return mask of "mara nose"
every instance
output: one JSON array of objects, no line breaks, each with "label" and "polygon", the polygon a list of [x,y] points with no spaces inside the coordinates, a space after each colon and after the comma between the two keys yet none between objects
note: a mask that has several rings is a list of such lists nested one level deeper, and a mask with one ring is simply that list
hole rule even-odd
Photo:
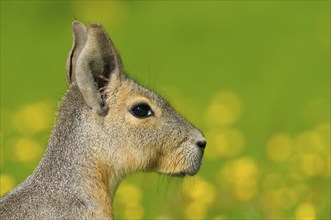
[{"label": "mara nose", "polygon": [[200,140],[202,141],[197,141],[197,143],[196,143],[199,148],[204,149],[205,149],[206,145],[206,141],[204,140]]}]

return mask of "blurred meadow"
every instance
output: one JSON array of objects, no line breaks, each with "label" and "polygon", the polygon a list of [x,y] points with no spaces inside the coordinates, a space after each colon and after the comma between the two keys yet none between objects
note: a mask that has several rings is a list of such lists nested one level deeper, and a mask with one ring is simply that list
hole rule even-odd
[{"label": "blurred meadow", "polygon": [[204,219],[330,219],[330,1],[99,1],[1,1],[1,154],[0,197],[21,182],[33,171],[43,154],[54,123],[57,105],[66,90],[65,66],[67,55],[72,45],[71,22],[75,17],[86,23],[98,22],[103,24],[120,52],[128,74],[142,84],[160,93],[186,118],[203,131],[207,139],[207,147],[199,175],[181,180],[148,173],[129,176],[120,186],[115,197],[115,218],[120,219],[156,219],[161,218]]}]

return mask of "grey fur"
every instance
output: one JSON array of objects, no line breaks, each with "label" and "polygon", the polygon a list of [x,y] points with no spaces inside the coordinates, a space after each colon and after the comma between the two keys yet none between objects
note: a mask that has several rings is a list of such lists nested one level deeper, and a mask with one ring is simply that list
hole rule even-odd
[{"label": "grey fur", "polygon": [[[204,149],[196,144],[200,141],[204,141],[202,134],[182,117],[164,100],[158,95],[137,84],[125,76],[120,58],[115,47],[100,24],[92,24],[86,29],[79,21],[73,21],[73,28],[75,43],[67,62],[67,76],[70,86],[60,105],[56,123],[50,138],[48,146],[42,159],[33,173],[21,184],[0,199],[0,219],[113,219],[112,208],[112,200],[118,185],[125,176],[131,173],[141,171],[155,171],[161,173],[180,177],[196,174],[200,167]],[[147,103],[153,110],[154,116],[143,119],[137,118],[130,113],[130,108],[140,102]],[[103,81],[98,82],[99,73]],[[105,74],[104,65],[108,66]]]}]

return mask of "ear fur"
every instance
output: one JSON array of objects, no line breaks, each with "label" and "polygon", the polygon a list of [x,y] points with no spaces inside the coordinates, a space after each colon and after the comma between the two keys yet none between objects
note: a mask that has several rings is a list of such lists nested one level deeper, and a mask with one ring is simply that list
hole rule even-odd
[{"label": "ear fur", "polygon": [[85,25],[77,20],[74,20],[72,23],[73,40],[74,40],[72,49],[69,53],[67,60],[66,67],[66,74],[68,83],[71,84],[74,80],[75,76],[74,72],[75,72],[76,63],[77,59],[83,48],[87,40],[87,31]]},{"label": "ear fur", "polygon": [[67,64],[67,74],[70,83],[75,82],[83,96],[86,104],[101,116],[105,116],[108,112],[109,107],[106,104],[104,95],[102,94],[103,90],[110,80],[110,76],[115,74],[119,75],[123,74],[123,66],[119,55],[114,45],[104,29],[100,24],[94,23],[86,28],[82,23],[75,21],[73,22],[74,42],[74,46],[68,60],[70,59],[69,66]]}]

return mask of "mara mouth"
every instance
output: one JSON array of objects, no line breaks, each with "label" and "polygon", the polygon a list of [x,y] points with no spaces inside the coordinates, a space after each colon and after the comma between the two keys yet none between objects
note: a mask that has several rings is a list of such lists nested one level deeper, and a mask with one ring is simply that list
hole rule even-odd
[{"label": "mara mouth", "polygon": [[171,173],[167,173],[166,175],[169,175],[174,177],[183,178],[188,175],[189,176],[193,176],[197,174],[197,173],[200,169],[201,163],[200,165],[196,167],[192,167],[189,169],[183,171]]},{"label": "mara mouth", "polygon": [[192,159],[187,162],[186,160],[184,164],[181,164],[181,166],[165,167],[165,170],[163,166],[155,168],[154,171],[155,171],[161,174],[170,176],[174,177],[183,178],[186,176],[193,176],[197,174],[201,167],[202,163],[202,157],[203,153],[201,153],[201,154],[197,156],[193,156]]}]

